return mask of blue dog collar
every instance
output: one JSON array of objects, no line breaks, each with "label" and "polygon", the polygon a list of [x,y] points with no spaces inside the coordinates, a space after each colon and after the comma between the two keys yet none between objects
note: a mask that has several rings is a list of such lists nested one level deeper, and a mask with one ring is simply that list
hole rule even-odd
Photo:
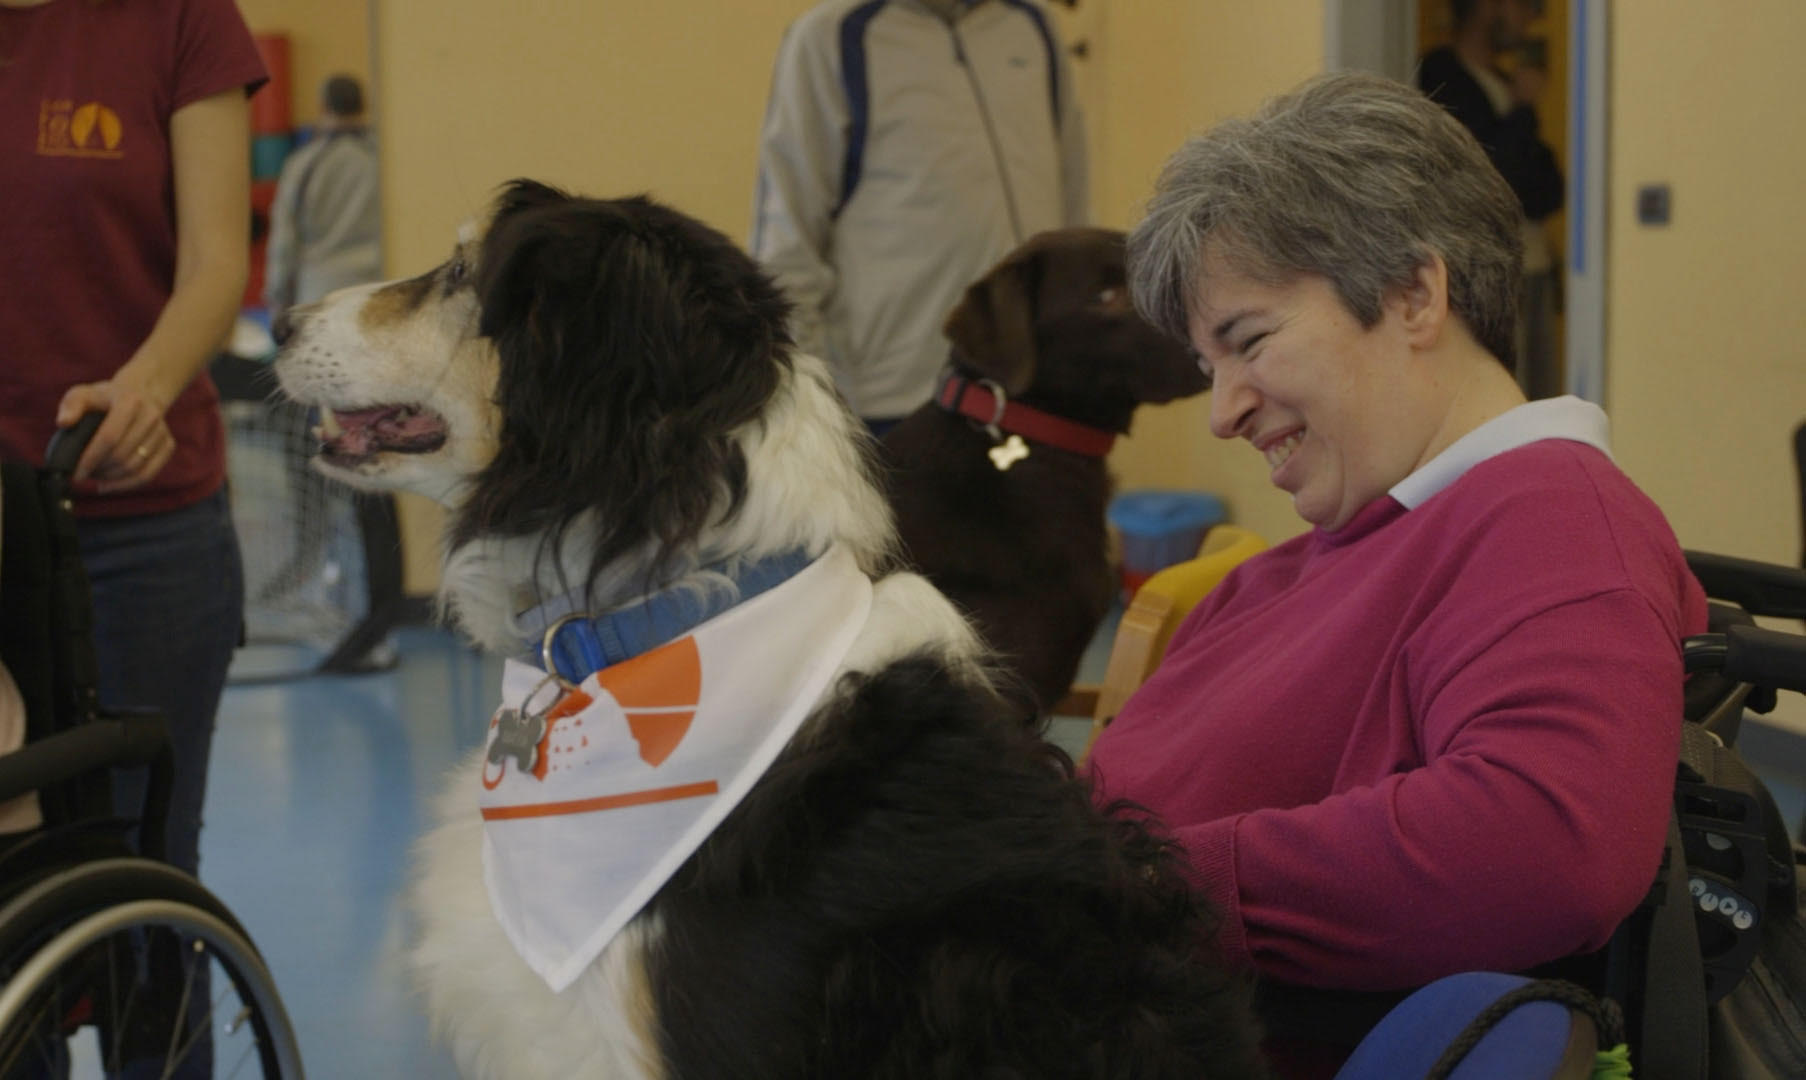
[{"label": "blue dog collar", "polygon": [[805,550],[797,549],[741,564],[737,572],[729,573],[725,562],[706,568],[727,576],[736,588],[674,586],[621,609],[597,616],[570,610],[583,602],[579,593],[534,608],[520,617],[521,623],[537,633],[523,642],[528,661],[573,685],[601,668],[618,664],[681,637],[708,620],[792,578],[815,560]]}]

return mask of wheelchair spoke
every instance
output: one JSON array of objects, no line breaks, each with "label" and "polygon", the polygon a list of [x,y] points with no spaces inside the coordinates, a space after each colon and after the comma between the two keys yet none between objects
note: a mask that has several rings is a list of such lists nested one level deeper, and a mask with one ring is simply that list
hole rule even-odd
[{"label": "wheelchair spoke", "polygon": [[20,1026],[17,1035],[8,1039],[9,1044],[4,1060],[0,1062],[0,1076],[12,1076],[16,1068],[35,1052],[42,1073],[48,1075],[53,1074],[57,1061],[53,1048],[59,1044],[51,1037],[32,1038],[29,1032],[42,1031],[54,1012],[55,994],[46,995],[42,1005],[35,1010],[30,1023]]},{"label": "wheelchair spoke", "polygon": [[103,1060],[110,1071],[117,1071],[121,1066],[124,1036],[135,1001],[137,979],[122,977],[119,961],[119,950],[104,940],[97,947],[106,951],[108,1006],[106,1014],[112,1025],[112,1046],[103,1048]]},{"label": "wheelchair spoke", "polygon": [[[252,1014],[251,1008],[241,1004],[240,1009],[222,1026],[226,1035],[235,1035],[245,1023],[249,1021]],[[220,1001],[224,1001],[224,995],[222,995]]]},{"label": "wheelchair spoke", "polygon": [[192,1000],[197,970],[207,963],[201,942],[192,943],[193,951],[201,955],[198,963],[191,958],[179,963],[184,969],[181,994],[171,1026],[169,1049],[165,1056],[165,1066],[161,1080],[170,1080],[176,1067],[185,1059],[200,1038],[208,1032],[205,1022],[196,1026],[196,1031],[187,1031],[188,1010]]},{"label": "wheelchair spoke", "polygon": [[87,979],[78,977],[72,980],[59,978],[45,985],[33,996],[31,1007],[11,1029],[4,1033],[4,1043],[0,1053],[0,1077],[27,1076],[54,1076],[67,1065],[66,1040],[92,1012],[92,1000]]},{"label": "wheelchair spoke", "polygon": [[134,978],[120,979],[117,970],[110,973],[109,981],[116,995],[123,987],[123,1000],[117,997],[113,999],[110,1015],[111,1031],[110,1046],[103,1048],[103,1061],[107,1070],[115,1072],[123,1069],[127,1036],[134,1019],[134,1013],[138,1004],[138,980]]},{"label": "wheelchair spoke", "polygon": [[[206,1064],[207,1075],[281,1077],[301,1073],[292,1033],[262,961],[219,902],[191,879],[159,864],[125,858],[89,862],[46,878],[7,902],[23,930],[0,942],[0,1080],[19,1080],[101,1070],[115,1074],[136,1063],[167,1080]],[[79,1029],[95,1028],[93,1039]]]}]

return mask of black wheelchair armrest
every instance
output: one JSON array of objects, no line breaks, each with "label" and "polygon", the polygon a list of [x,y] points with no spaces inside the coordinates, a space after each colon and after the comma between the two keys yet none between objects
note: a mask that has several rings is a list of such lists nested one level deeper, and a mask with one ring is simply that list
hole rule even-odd
[{"label": "black wheelchair armrest", "polygon": [[1683,553],[1688,565],[1708,596],[1737,604],[1753,615],[1806,619],[1806,570],[1735,557],[1688,550]]}]

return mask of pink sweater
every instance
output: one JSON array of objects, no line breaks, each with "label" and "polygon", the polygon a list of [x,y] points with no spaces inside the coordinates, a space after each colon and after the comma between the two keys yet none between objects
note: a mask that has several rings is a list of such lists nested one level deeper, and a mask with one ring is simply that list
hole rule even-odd
[{"label": "pink sweater", "polygon": [[1102,799],[1127,797],[1158,813],[1187,851],[1198,881],[1225,915],[1223,946],[1230,960],[1289,983],[1345,989],[1401,989],[1466,969],[1514,971],[1601,945],[1650,887],[1666,832],[1682,711],[1681,637],[1704,630],[1705,602],[1662,515],[1601,452],[1586,443],[1547,438],[1480,460],[1410,510],[1390,494],[1367,506],[1341,531],[1307,533],[1244,564],[1205,599],[1175,634],[1164,662],[1096,743],[1090,765]]}]

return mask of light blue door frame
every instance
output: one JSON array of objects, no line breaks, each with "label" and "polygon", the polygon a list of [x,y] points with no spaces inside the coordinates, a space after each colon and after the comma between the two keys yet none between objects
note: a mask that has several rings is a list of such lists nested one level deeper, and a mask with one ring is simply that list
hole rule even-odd
[{"label": "light blue door frame", "polygon": [[1572,0],[1570,11],[1568,191],[1566,302],[1566,390],[1600,405],[1606,405],[1606,260],[1608,178],[1606,165],[1609,82],[1607,21],[1610,0]]}]

